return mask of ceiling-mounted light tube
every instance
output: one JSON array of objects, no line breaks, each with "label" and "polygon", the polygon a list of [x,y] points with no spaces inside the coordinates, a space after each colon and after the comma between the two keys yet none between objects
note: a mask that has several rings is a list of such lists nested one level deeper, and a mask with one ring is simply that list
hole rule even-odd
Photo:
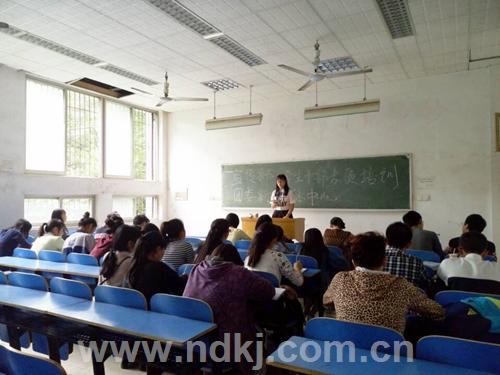
[{"label": "ceiling-mounted light tube", "polygon": [[215,38],[220,37],[224,35],[224,33],[220,32],[215,32],[217,33],[207,34],[209,35],[205,35],[202,37],[206,40],[209,40]]},{"label": "ceiling-mounted light tube", "polygon": [[206,120],[206,130],[210,130],[240,127],[248,126],[261,125],[263,116],[261,113],[247,115],[227,117],[223,118],[218,118]]},{"label": "ceiling-mounted light tube", "polygon": [[336,116],[357,114],[373,112],[377,112],[380,111],[380,99],[374,99],[372,100],[365,100],[357,102],[353,102],[343,103],[333,105],[317,106],[306,108],[304,111],[304,118],[305,120],[320,118]]}]

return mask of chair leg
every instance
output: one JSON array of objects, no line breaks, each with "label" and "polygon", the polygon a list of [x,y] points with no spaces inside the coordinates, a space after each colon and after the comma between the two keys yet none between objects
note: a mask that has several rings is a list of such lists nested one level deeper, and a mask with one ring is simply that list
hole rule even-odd
[{"label": "chair leg", "polygon": [[61,363],[60,354],[59,350],[60,346],[59,340],[53,337],[47,337],[48,341],[49,353],[49,358],[54,361],[60,364]]}]

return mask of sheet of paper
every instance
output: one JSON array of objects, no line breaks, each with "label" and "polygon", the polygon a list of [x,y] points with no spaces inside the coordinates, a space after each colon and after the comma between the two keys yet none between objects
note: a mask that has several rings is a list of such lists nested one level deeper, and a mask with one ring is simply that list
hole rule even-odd
[{"label": "sheet of paper", "polygon": [[275,297],[274,295],[273,300],[277,300],[282,296],[285,291],[285,289],[283,288],[275,288]]}]

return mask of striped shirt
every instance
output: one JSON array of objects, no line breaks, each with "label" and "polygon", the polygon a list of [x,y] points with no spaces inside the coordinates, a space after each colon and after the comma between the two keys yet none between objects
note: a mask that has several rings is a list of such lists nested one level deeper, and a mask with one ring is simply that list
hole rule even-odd
[{"label": "striped shirt", "polygon": [[181,265],[186,264],[193,263],[195,255],[193,249],[192,245],[187,242],[183,240],[177,240],[169,243],[163,256],[162,261],[174,269],[176,272]]}]

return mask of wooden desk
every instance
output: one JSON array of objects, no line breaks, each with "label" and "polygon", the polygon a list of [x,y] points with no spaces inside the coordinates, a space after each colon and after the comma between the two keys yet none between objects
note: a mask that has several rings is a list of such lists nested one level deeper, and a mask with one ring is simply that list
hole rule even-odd
[{"label": "wooden desk", "polygon": [[[305,219],[303,218],[286,219],[282,218],[273,218],[273,224],[280,226],[283,229],[285,236],[291,239],[295,239],[302,242],[304,238],[305,223]],[[252,239],[255,231],[255,225],[258,219],[254,217],[242,217],[242,230]]]}]

